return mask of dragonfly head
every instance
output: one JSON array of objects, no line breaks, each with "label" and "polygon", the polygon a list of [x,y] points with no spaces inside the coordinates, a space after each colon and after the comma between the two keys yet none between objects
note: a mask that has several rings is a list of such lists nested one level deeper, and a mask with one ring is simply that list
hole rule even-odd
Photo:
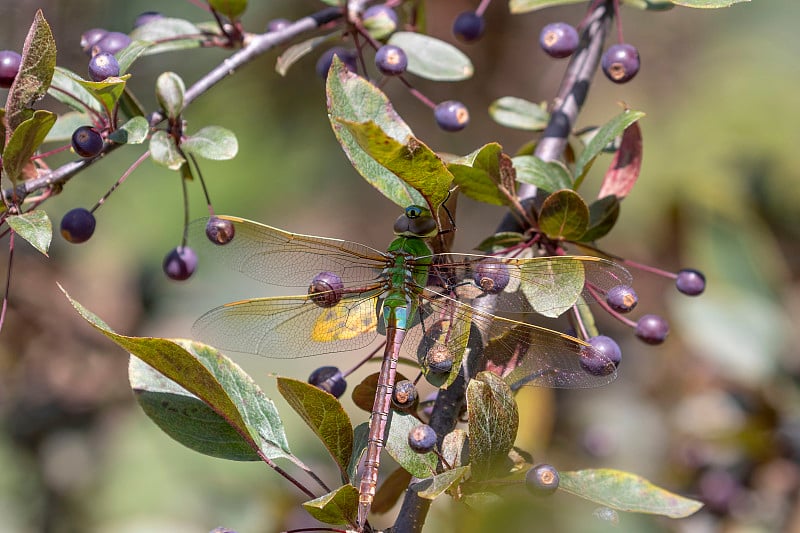
[{"label": "dragonfly head", "polygon": [[417,205],[413,205],[406,208],[404,212],[396,221],[394,225],[394,233],[398,236],[402,236],[424,238],[435,236],[438,232],[437,224],[429,209]]}]

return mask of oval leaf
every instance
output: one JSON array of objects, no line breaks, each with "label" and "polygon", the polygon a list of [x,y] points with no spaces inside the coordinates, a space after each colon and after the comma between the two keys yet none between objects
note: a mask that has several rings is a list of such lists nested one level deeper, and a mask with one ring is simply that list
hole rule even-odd
[{"label": "oval leaf", "polygon": [[56,121],[55,113],[43,110],[37,110],[29,118],[18,125],[9,138],[2,155],[2,164],[5,175],[14,183],[25,175],[26,169],[31,163],[30,159],[41,145]]},{"label": "oval leaf", "polygon": [[228,358],[207,345],[186,340],[145,337],[132,337],[116,334],[99,318],[70,297],[62,288],[69,301],[90,325],[128,352],[139,358],[162,374],[200,399],[231,425],[252,449],[271,459],[282,457],[292,458],[281,420],[273,403],[263,393],[245,372]]},{"label": "oval leaf", "polygon": [[347,479],[353,480],[358,478],[358,473],[359,465],[362,456],[366,449],[368,443],[369,431],[369,422],[364,422],[355,427],[353,431],[353,451],[351,455],[350,463],[347,470],[348,474]]},{"label": "oval leaf", "polygon": [[143,51],[141,55],[151,55],[168,51],[200,47],[204,39],[203,32],[196,26],[187,20],[167,17],[162,17],[134,29],[130,34],[131,40],[157,44],[151,44]]},{"label": "oval leaf", "polygon": [[209,3],[212,8],[229,19],[233,21],[239,18],[246,9],[247,5],[247,0],[209,0]]},{"label": "oval leaf", "polygon": [[288,378],[278,377],[277,382],[279,391],[284,398],[314,432],[329,452],[339,467],[343,477],[349,480],[347,470],[353,449],[353,429],[350,419],[342,406],[334,396],[308,383]]},{"label": "oval leaf", "polygon": [[94,99],[98,101],[101,107],[109,118],[111,118],[117,103],[123,95],[126,85],[126,81],[130,78],[131,74],[126,74],[119,77],[111,77],[99,82],[88,81],[80,79],[75,81],[89,92]]},{"label": "oval leaf", "polygon": [[308,501],[302,504],[305,510],[313,517],[317,520],[324,523],[334,525],[354,525],[356,521],[359,494],[357,489],[352,485],[346,484],[331,492],[313,500]]},{"label": "oval leaf", "polygon": [[79,82],[81,80],[80,76],[62,67],[56,67],[52,79],[48,94],[55,99],[77,111],[83,113],[88,108],[103,114],[103,108],[99,101],[85,88]]},{"label": "oval leaf", "polygon": [[173,170],[178,170],[186,162],[178,149],[173,138],[164,131],[159,130],[155,132],[151,137],[149,145],[150,154],[154,162]]},{"label": "oval leaf", "polygon": [[413,451],[408,444],[408,434],[415,427],[421,423],[415,416],[392,410],[389,421],[389,430],[385,445],[387,453],[401,466],[415,477],[424,478],[435,475],[438,459],[435,453],[431,452],[420,454]]},{"label": "oval leaf", "polygon": [[623,132],[621,143],[604,178],[598,197],[602,198],[610,195],[614,195],[620,198],[624,198],[632,188],[639,176],[642,162],[642,140],[641,131],[638,123],[633,123]]},{"label": "oval leaf", "polygon": [[489,110],[490,116],[498,123],[504,126],[517,129],[532,131],[543,131],[549,120],[549,114],[546,109],[546,104],[538,104],[519,98],[509,96],[497,99],[490,105]]},{"label": "oval leaf", "polygon": [[551,194],[543,202],[539,215],[539,227],[546,235],[552,239],[578,240],[586,231],[589,223],[589,208],[579,194],[569,189],[562,189]]},{"label": "oval leaf", "polygon": [[217,160],[226,160],[234,158],[238,152],[238,140],[233,132],[225,128],[218,126],[206,126],[184,140],[181,145],[182,149],[195,155],[206,159]]},{"label": "oval leaf", "polygon": [[468,155],[454,160],[448,163],[447,167],[453,176],[455,182],[459,187],[460,192],[475,200],[496,205],[507,205],[510,201],[507,195],[502,193],[499,187],[501,182],[500,171],[500,158],[503,149],[498,143],[490,143]]},{"label": "oval leaf", "polygon": [[44,143],[55,142],[70,141],[73,133],[78,127],[91,124],[92,120],[88,114],[84,112],[69,111],[58,116],[54,125],[50,130],[44,140]]},{"label": "oval leaf", "polygon": [[387,43],[402,48],[408,57],[407,71],[424,78],[436,81],[458,81],[470,78],[474,71],[471,60],[453,45],[421,33],[411,32],[395,32]]},{"label": "oval leaf", "polygon": [[522,155],[512,158],[518,181],[535,186],[547,192],[552,192],[562,189],[567,189],[571,187],[572,183],[572,178],[567,168],[559,161],[546,162],[534,155]]},{"label": "oval leaf", "polygon": [[577,190],[595,159],[604,149],[609,144],[617,137],[622,134],[625,129],[645,115],[643,112],[626,109],[600,128],[578,157],[575,166],[574,174],[576,178],[573,188]]},{"label": "oval leaf", "polygon": [[579,240],[582,242],[591,242],[604,236],[612,229],[615,224],[620,212],[620,200],[615,196],[607,196],[593,202],[589,207],[590,220],[588,229]]},{"label": "oval leaf", "polygon": [[14,230],[17,234],[28,242],[46,257],[52,237],[52,223],[44,210],[35,210],[15,216],[9,216],[5,219],[10,228]]},{"label": "oval leaf", "polygon": [[420,480],[411,484],[409,488],[418,494],[418,496],[425,499],[433,500],[459,482],[469,473],[470,466],[461,466],[444,472],[435,476]]},{"label": "oval leaf", "polygon": [[131,119],[109,135],[109,139],[114,142],[120,144],[139,144],[146,140],[149,130],[149,125],[147,121],[144,117],[138,116]]},{"label": "oval leaf", "polygon": [[501,378],[490,372],[481,372],[468,384],[466,396],[469,425],[470,467],[475,480],[480,481],[492,477],[496,470],[501,469],[506,463],[508,453],[513,446],[519,424],[517,407],[511,389]]},{"label": "oval leaf", "polygon": [[[569,261],[574,264],[574,268],[566,268],[563,263],[556,271],[548,268],[548,263],[531,262],[524,265],[520,268],[529,279],[539,279],[537,283],[530,283],[522,284],[521,288],[532,307],[536,312],[545,316],[554,318],[559,316],[572,307],[581,296],[585,283],[585,272],[581,261]],[[568,260],[564,256],[561,260]]]},{"label": "oval leaf", "polygon": [[174,119],[179,116],[183,108],[185,85],[181,77],[173,72],[164,72],[157,77],[156,86],[156,96],[159,104],[170,119]]},{"label": "oval leaf", "polygon": [[281,76],[285,76],[292,65],[293,65],[303,57],[322,44],[328,42],[330,38],[328,34],[311,38],[291,46],[286,49],[277,59],[275,69]]},{"label": "oval leaf", "polygon": [[700,502],[682,497],[654,485],[647,480],[637,475],[622,471],[610,469],[588,469],[586,470],[560,472],[560,481],[559,488],[572,494],[616,510],[661,515],[673,518],[681,518],[689,516],[697,511],[704,505]]}]

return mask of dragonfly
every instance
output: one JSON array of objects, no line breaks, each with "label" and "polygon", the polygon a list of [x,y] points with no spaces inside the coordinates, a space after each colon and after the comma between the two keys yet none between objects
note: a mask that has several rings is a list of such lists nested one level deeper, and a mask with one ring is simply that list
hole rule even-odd
[{"label": "dragonfly", "polygon": [[[395,237],[385,252],[351,241],[293,233],[233,216],[216,217],[233,227],[233,238],[222,247],[207,242],[199,247],[213,251],[227,266],[256,280],[278,286],[307,288],[306,295],[252,298],[225,304],[203,314],[192,327],[195,337],[222,350],[262,355],[271,358],[295,358],[359,350],[383,337],[384,347],[376,394],[369,421],[369,434],[359,486],[357,528],[362,532],[376,491],[381,452],[386,440],[392,394],[400,356],[409,354],[425,367],[427,356],[451,357],[455,374],[467,349],[471,330],[477,327],[494,352],[512,361],[515,384],[566,388],[592,387],[606,384],[616,377],[615,366],[606,356],[578,338],[525,322],[523,313],[531,313],[530,294],[550,294],[567,280],[577,287],[573,300],[595,298],[613,286],[630,283],[630,275],[623,267],[602,258],[572,256],[515,258],[490,255],[447,253],[434,254],[426,241],[438,234],[438,224],[427,207],[409,206],[394,224]],[[544,302],[534,310],[547,315],[550,310]],[[491,299],[491,308],[482,304]]]}]

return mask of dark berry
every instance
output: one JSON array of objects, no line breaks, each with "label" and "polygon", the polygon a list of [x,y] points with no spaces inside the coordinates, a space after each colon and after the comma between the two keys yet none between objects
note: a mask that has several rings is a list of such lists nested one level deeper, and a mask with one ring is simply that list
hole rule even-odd
[{"label": "dark berry", "polygon": [[409,409],[418,400],[418,394],[415,385],[410,380],[401,380],[396,382],[392,394],[392,402],[397,408],[402,410]]},{"label": "dark berry", "polygon": [[137,16],[132,27],[137,28],[155,20],[160,19],[165,17],[162,13],[155,11],[146,11]]},{"label": "dark berry", "polygon": [[103,149],[104,143],[102,136],[96,129],[90,126],[81,126],[74,131],[71,140],[71,144],[74,151],[80,156],[86,158],[96,157]]},{"label": "dark berry", "polygon": [[21,55],[14,51],[8,50],[0,51],[0,87],[5,88],[11,87],[19,71],[21,63]]},{"label": "dark berry", "polygon": [[115,54],[124,49],[132,42],[129,36],[123,33],[117,32],[109,32],[92,46],[92,56],[102,52],[106,52],[111,54]]},{"label": "dark berry", "polygon": [[503,291],[510,281],[510,276],[507,264],[495,259],[482,259],[477,265],[473,274],[473,280],[483,291],[492,294],[497,294]]},{"label": "dark berry", "polygon": [[390,19],[396,26],[400,23],[396,12],[392,8],[387,6],[384,4],[379,4],[370,7],[365,10],[362,18],[365,19],[375,18],[384,16]]},{"label": "dark berry", "polygon": [[379,71],[385,75],[392,76],[399,75],[406,71],[408,63],[408,59],[404,51],[399,47],[391,45],[385,45],[378,49],[375,58],[376,65]]},{"label": "dark berry", "polygon": [[435,431],[428,424],[419,424],[410,431],[408,435],[408,443],[410,448],[417,453],[427,453],[433,450],[437,442],[437,437]]},{"label": "dark berry", "polygon": [[557,490],[560,482],[560,477],[556,468],[547,464],[539,464],[529,469],[526,475],[525,480],[526,486],[530,492],[538,496],[544,496],[552,494]]},{"label": "dark berry", "polygon": [[338,58],[342,61],[349,71],[353,72],[357,72],[357,57],[354,51],[341,47],[333,47],[322,54],[316,64],[316,72],[322,79],[326,79],[335,54]]},{"label": "dark berry", "polygon": [[460,102],[452,100],[448,100],[437,105],[434,110],[434,114],[437,125],[443,130],[453,132],[462,130],[469,124],[469,113],[466,107]]},{"label": "dark berry", "polygon": [[325,271],[319,274],[314,277],[309,287],[308,292],[312,300],[319,306],[325,308],[333,307],[340,301],[343,295],[344,286],[341,277],[334,273]]},{"label": "dark berry", "polygon": [[341,372],[337,367],[329,366],[324,366],[316,369],[311,373],[308,379],[308,383],[329,393],[337,398],[341,397],[346,390],[347,384],[345,379]]},{"label": "dark berry", "polygon": [[585,347],[581,350],[579,362],[583,370],[589,374],[596,376],[607,376],[611,375],[616,371],[616,367],[613,361],[606,354],[599,350],[594,348]]},{"label": "dark berry", "polygon": [[706,285],[705,276],[699,271],[692,269],[683,269],[678,272],[676,280],[676,288],[682,293],[691,296],[696,296],[704,292]]},{"label": "dark berry", "polygon": [[88,70],[89,76],[93,81],[98,82],[106,79],[106,78],[119,76],[120,68],[117,60],[113,54],[106,52],[101,52],[92,57],[89,62]]},{"label": "dark berry", "polygon": [[479,39],[483,35],[485,28],[485,22],[482,16],[473,11],[468,11],[460,13],[454,22],[452,30],[454,35],[463,42],[473,42]]},{"label": "dark berry", "polygon": [[657,315],[652,314],[648,314],[641,317],[638,321],[636,325],[635,333],[638,338],[647,343],[655,345],[663,342],[667,336],[669,331],[669,326],[665,319]]},{"label": "dark berry", "polygon": [[618,344],[610,337],[603,335],[599,335],[588,339],[589,344],[606,357],[613,363],[615,367],[618,367],[621,360],[621,350]]},{"label": "dark berry", "polygon": [[92,56],[92,49],[98,41],[107,35],[108,31],[101,28],[95,28],[88,30],[81,35],[80,45],[83,51],[88,55]]},{"label": "dark berry", "polygon": [[82,243],[86,241],[92,236],[96,226],[96,221],[94,215],[88,210],[84,208],[75,208],[66,213],[61,221],[60,228],[61,233],[64,239],[72,243]]},{"label": "dark berry", "polygon": [[289,20],[284,18],[278,18],[269,21],[266,28],[268,32],[276,32],[281,30],[287,27],[293,23]]},{"label": "dark berry", "polygon": [[207,238],[213,243],[219,245],[224,245],[230,242],[235,237],[235,227],[231,221],[226,219],[222,219],[212,215],[207,222],[205,230]]},{"label": "dark berry", "polygon": [[624,285],[619,285],[611,288],[606,295],[606,301],[611,308],[621,313],[626,313],[632,310],[638,304],[638,297],[635,291],[630,286]]},{"label": "dark berry", "polygon": [[163,269],[166,275],[172,280],[181,281],[188,279],[195,271],[197,264],[197,255],[189,246],[178,246],[170,251],[165,257],[163,263]]},{"label": "dark berry", "polygon": [[611,81],[617,83],[624,83],[630,80],[638,73],[640,66],[640,61],[638,51],[635,47],[629,44],[624,43],[610,46],[602,56],[601,61],[602,70]]},{"label": "dark berry", "polygon": [[[449,373],[452,368],[453,362],[453,356],[449,349],[445,345],[436,343],[428,349],[425,360],[426,365],[429,371],[435,374],[444,374]],[[438,333],[435,333],[438,337]]]},{"label": "dark berry", "polygon": [[547,24],[541,31],[539,41],[541,48],[550,56],[556,58],[563,58],[572,55],[576,50],[579,43],[579,36],[577,30],[572,26],[566,23],[560,22]]}]

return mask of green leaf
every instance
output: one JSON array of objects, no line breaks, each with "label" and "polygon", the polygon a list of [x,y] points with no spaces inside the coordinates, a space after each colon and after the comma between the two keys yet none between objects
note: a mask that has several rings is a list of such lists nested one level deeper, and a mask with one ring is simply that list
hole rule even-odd
[{"label": "green leaf", "polygon": [[537,156],[529,155],[522,155],[512,158],[518,181],[535,186],[545,191],[550,192],[570,188],[572,184],[572,178],[568,170],[562,162],[558,161],[546,162]]},{"label": "green leaf", "polygon": [[470,466],[461,466],[444,472],[431,477],[420,480],[411,484],[409,488],[416,493],[420,497],[426,499],[433,500],[459,482],[469,473]]},{"label": "green leaf", "polygon": [[408,433],[421,422],[414,416],[392,410],[389,422],[389,429],[386,441],[386,451],[396,462],[415,477],[422,478],[430,477],[435,474],[438,459],[435,453],[431,452],[420,454],[413,451],[408,444]]},{"label": "green leaf", "polygon": [[520,14],[553,6],[582,3],[586,0],[509,0],[509,9],[512,14]]},{"label": "green leaf", "polygon": [[329,117],[334,133],[354,167],[367,181],[393,202],[403,208],[412,205],[424,205],[425,201],[419,192],[382,165],[360,146],[355,137],[340,120],[345,120],[357,123],[373,121],[388,135],[398,142],[404,143],[414,135],[409,127],[395,111],[386,95],[363,78],[349,71],[335,56],[326,83],[326,88]]},{"label": "green leaf", "polygon": [[454,467],[461,466],[465,466],[469,460],[469,446],[467,433],[461,429],[454,429],[444,437],[442,444],[441,451],[443,457],[449,465]]},{"label": "green leaf", "polygon": [[181,147],[184,151],[189,152],[199,157],[214,160],[226,160],[234,158],[238,152],[238,142],[234,133],[228,129],[218,126],[206,126],[190,136],[182,142]]},{"label": "green leaf", "polygon": [[576,178],[573,188],[577,190],[597,156],[602,152],[604,148],[618,136],[622,134],[625,129],[645,115],[643,112],[626,109],[607,123],[601,127],[578,157],[575,166],[574,174]]},{"label": "green leaf", "polygon": [[353,429],[350,419],[337,399],[329,393],[303,381],[279,377],[277,381],[279,391],[284,398],[314,432],[329,452],[339,467],[344,478],[349,480],[347,468],[353,451]]},{"label": "green leaf", "polygon": [[412,136],[408,137],[402,142],[396,140],[373,121],[355,122],[344,119],[337,119],[337,122],[347,129],[357,144],[372,158],[403,181],[421,193],[431,207],[437,209],[448,196],[453,177],[440,157],[422,142]]},{"label": "green leaf", "polygon": [[91,118],[87,113],[71,111],[58,116],[53,127],[52,127],[43,141],[44,143],[69,141],[77,128],[86,125],[90,125],[92,122]]},{"label": "green leaf", "polygon": [[353,449],[347,471],[347,479],[353,480],[358,478],[358,474],[359,464],[362,456],[366,449],[368,443],[369,429],[369,424],[367,421],[356,426],[353,431]]},{"label": "green leaf", "polygon": [[481,241],[482,242],[473,248],[488,254],[522,243],[525,237],[522,233],[516,232],[499,232]]},{"label": "green leaf", "polygon": [[592,242],[606,235],[614,226],[619,215],[620,209],[620,202],[618,198],[612,195],[594,201],[589,207],[589,224],[587,230],[579,239],[582,242]]},{"label": "green leaf", "polygon": [[470,465],[474,479],[478,481],[490,478],[496,470],[504,466],[515,439],[519,423],[517,407],[511,390],[501,378],[490,372],[481,372],[468,384],[466,396],[469,427]]},{"label": "green leaf", "polygon": [[119,66],[120,74],[124,74],[128,72],[133,63],[141,56],[145,54],[150,47],[153,46],[153,42],[145,41],[132,40],[132,42],[125,48],[117,53],[116,57]]},{"label": "green leaf", "polygon": [[355,524],[357,515],[359,494],[357,489],[348,483],[331,492],[313,500],[307,501],[302,504],[304,508],[312,517],[321,522],[333,525],[351,525]]},{"label": "green leaf", "polygon": [[[664,11],[669,10],[675,7],[673,0],[623,0],[623,4],[642,9],[656,11]],[[748,0],[740,0],[743,1],[750,1]]]},{"label": "green leaf", "polygon": [[186,162],[178,149],[174,139],[163,130],[159,130],[152,134],[150,139],[149,148],[153,161],[172,170],[177,170]]},{"label": "green leaf", "polygon": [[8,93],[5,106],[8,136],[22,123],[30,118],[32,112],[31,108],[34,103],[44,97],[51,83],[56,63],[56,44],[51,30],[40,9],[37,10],[23,46],[22,56],[19,71]]},{"label": "green leaf", "polygon": [[681,6],[696,8],[702,8],[706,9],[711,8],[721,8],[730,6],[737,3],[750,2],[750,0],[671,0],[675,4]]},{"label": "green leaf", "polygon": [[571,189],[561,189],[550,194],[543,202],[539,215],[539,227],[550,239],[578,240],[586,231],[589,224],[589,208],[580,195]]},{"label": "green leaf", "polygon": [[466,494],[462,500],[464,504],[474,509],[484,511],[492,506],[500,505],[504,501],[502,497],[492,492],[475,492],[477,493]]},{"label": "green leaf", "polygon": [[383,11],[379,11],[377,15],[364,18],[362,21],[365,28],[374,39],[380,40],[385,38],[392,34],[397,29],[397,25],[393,19]]},{"label": "green leaf", "polygon": [[247,441],[223,418],[204,402],[136,357],[131,356],[128,370],[130,385],[140,406],[145,413],[160,429],[174,440],[197,452],[214,457],[238,461],[256,461],[261,459]]},{"label": "green leaf", "polygon": [[200,47],[204,39],[202,30],[190,22],[183,19],[162,17],[136,28],[129,34],[133,41],[142,41],[146,43],[156,43],[149,46],[141,55],[151,55],[174,50],[187,49]]},{"label": "green leaf", "polygon": [[673,518],[683,518],[689,516],[699,510],[703,504],[697,501],[682,497],[654,485],[640,476],[622,471],[610,469],[589,469],[577,471],[561,471],[559,488],[572,494],[616,510],[661,515]]},{"label": "green leaf", "polygon": [[41,145],[56,121],[56,115],[49,111],[37,110],[26,120],[17,125],[10,137],[3,153],[2,163],[5,176],[15,184],[22,177],[25,169],[30,163],[30,159]]},{"label": "green leaf", "polygon": [[52,223],[44,210],[34,210],[18,215],[6,217],[6,221],[10,228],[39,251],[46,256],[52,239]]},{"label": "green leaf", "polygon": [[330,35],[323,35],[314,37],[288,47],[277,59],[275,69],[281,76],[285,76],[292,65],[322,44],[330,40]]},{"label": "green leaf", "polygon": [[[550,267],[550,263],[544,257],[542,261],[530,261],[520,267],[524,276],[535,276],[527,279],[538,279],[537,283],[530,283],[522,284],[521,289],[535,311],[541,315],[553,318],[558,317],[573,306],[581,296],[585,282],[585,272],[581,261],[573,261],[574,268],[567,268],[560,262],[557,271]],[[570,261],[566,257],[560,261]]]},{"label": "green leaf", "polygon": [[209,0],[209,4],[214,10],[228,18],[229,20],[234,21],[238,19],[247,8],[247,0]]},{"label": "green leaf", "polygon": [[62,288],[71,304],[90,325],[128,352],[139,358],[162,374],[200,399],[230,424],[252,449],[271,459],[282,457],[292,458],[284,432],[283,424],[272,401],[268,399],[247,374],[228,358],[209,346],[187,340],[146,337],[132,337],[116,334],[99,318],[70,297]]},{"label": "green leaf", "polygon": [[101,105],[105,112],[110,118],[113,117],[114,109],[117,103],[122,96],[126,85],[126,81],[130,78],[131,74],[126,74],[120,77],[110,77],[102,81],[97,82],[82,80],[76,80],[78,84],[85,88]]},{"label": "green leaf", "polygon": [[183,108],[184,102],[185,85],[181,77],[173,72],[164,72],[157,77],[156,86],[156,97],[159,104],[165,112],[168,118],[174,120],[179,116]]},{"label": "green leaf", "polygon": [[499,190],[500,178],[500,157],[502,153],[502,147],[496,143],[489,143],[468,155],[449,162],[447,166],[454,178],[454,182],[460,187],[460,192],[473,199],[478,201],[495,205],[507,205],[509,201],[508,197]]},{"label": "green leaf", "polygon": [[145,141],[149,133],[149,125],[146,118],[138,116],[129,120],[110,135],[109,140],[119,144],[140,144]]},{"label": "green leaf", "polygon": [[520,98],[508,96],[499,98],[492,103],[489,108],[489,115],[498,123],[507,127],[531,131],[541,131],[545,129],[549,119],[549,113],[547,112],[545,103],[537,104]]},{"label": "green leaf", "polygon": [[76,74],[62,67],[56,67],[48,93],[52,97],[79,112],[84,112],[88,109],[93,110],[99,113],[104,113],[103,107],[93,94],[80,84],[81,78]]},{"label": "green leaf", "polygon": [[396,32],[389,38],[388,43],[402,48],[408,57],[407,71],[423,78],[436,81],[461,81],[469,78],[474,74],[474,69],[470,59],[453,45],[421,33],[411,32]]}]

